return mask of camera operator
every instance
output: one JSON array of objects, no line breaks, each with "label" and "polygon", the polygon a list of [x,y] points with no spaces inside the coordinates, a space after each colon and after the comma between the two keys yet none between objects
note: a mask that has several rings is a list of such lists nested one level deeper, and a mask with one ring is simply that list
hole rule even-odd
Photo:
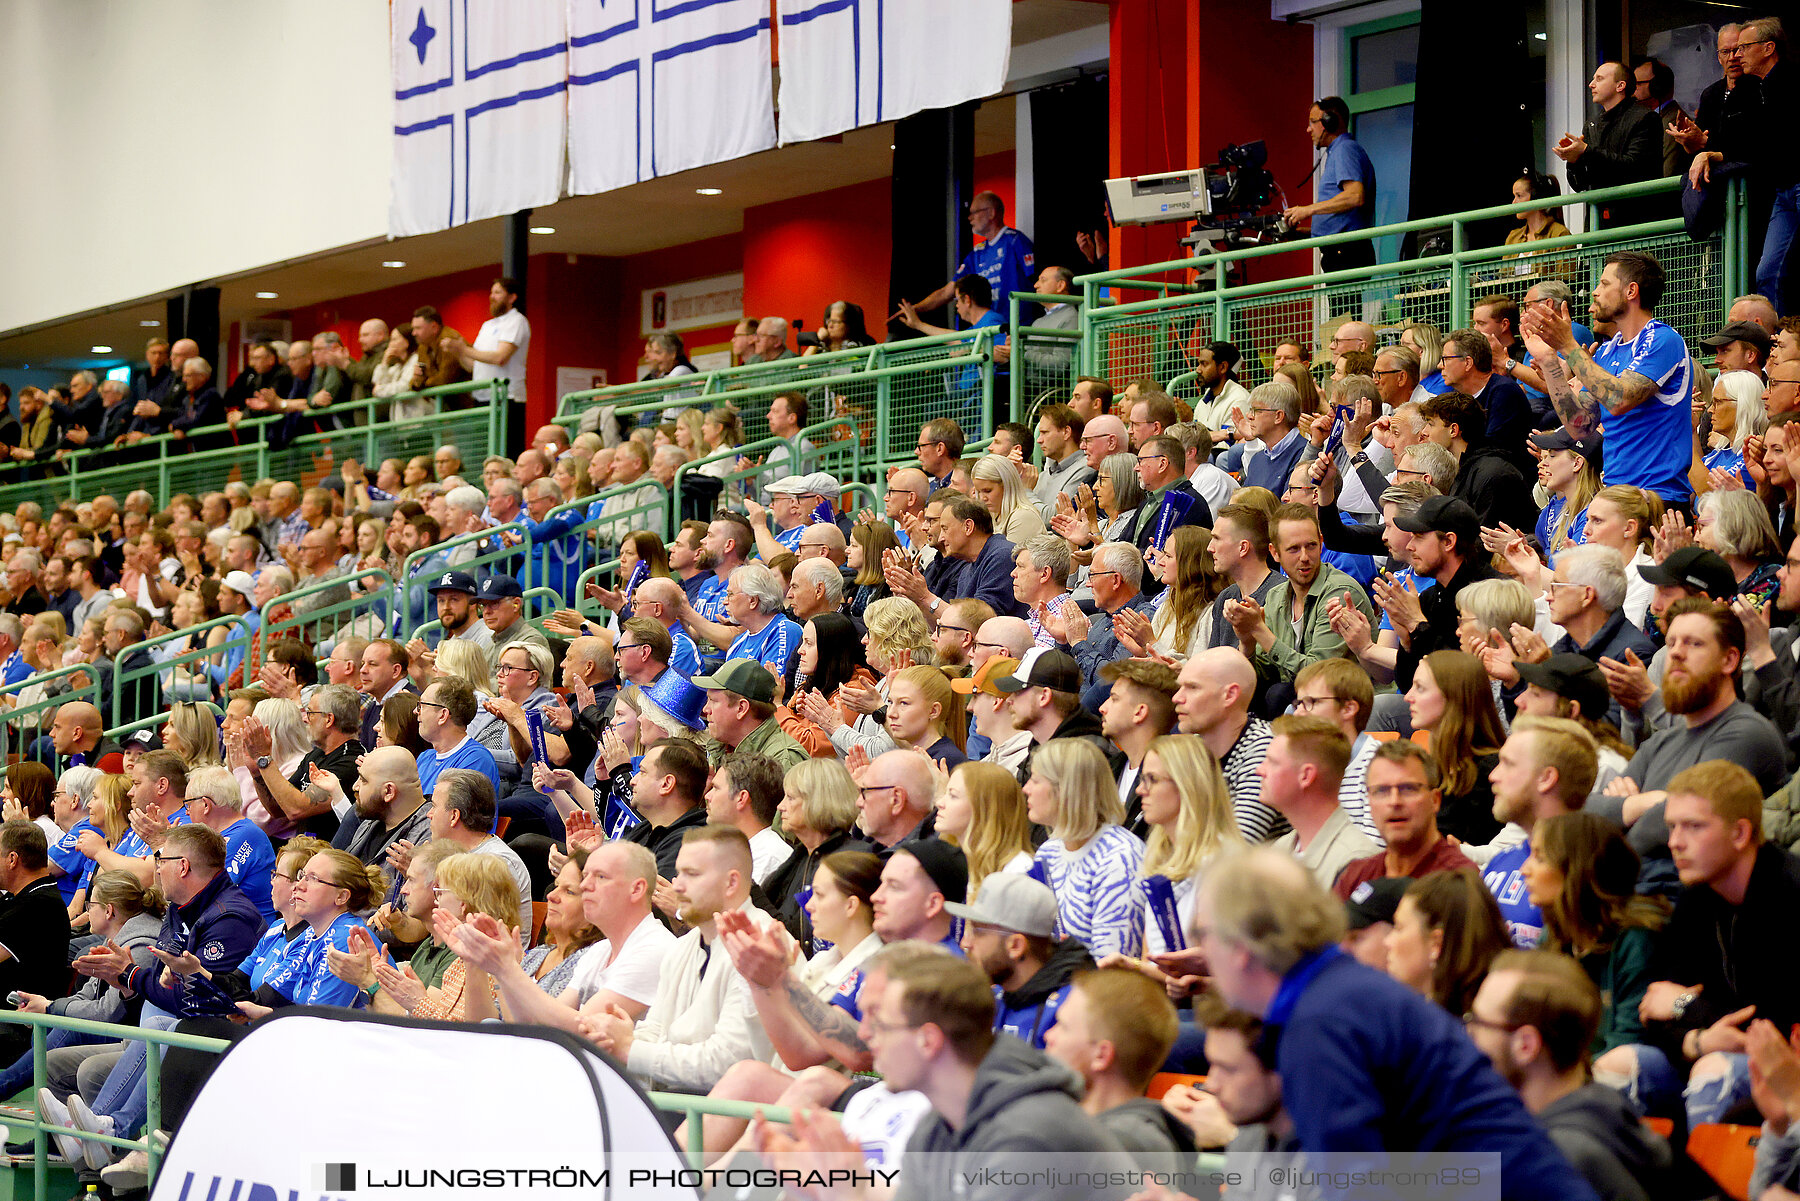
[{"label": "camera operator", "polygon": [[[1325,152],[1316,170],[1315,203],[1287,208],[1282,215],[1296,227],[1310,219],[1312,235],[1320,237],[1370,228],[1373,220],[1376,185],[1373,165],[1364,149],[1348,135],[1349,109],[1341,97],[1324,97],[1311,106],[1306,129],[1314,147]],[[1321,270],[1326,272],[1375,263],[1373,241],[1360,241],[1321,249]]]}]

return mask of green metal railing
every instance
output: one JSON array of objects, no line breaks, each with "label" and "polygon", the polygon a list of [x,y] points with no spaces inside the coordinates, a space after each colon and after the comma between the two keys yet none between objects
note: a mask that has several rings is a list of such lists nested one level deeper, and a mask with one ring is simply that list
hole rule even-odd
[{"label": "green metal railing", "polygon": [[852,426],[864,440],[873,463],[910,458],[919,424],[936,416],[957,418],[970,441],[991,433],[994,383],[993,348],[999,327],[986,327],[888,343],[877,346],[570,393],[561,398],[557,422],[574,429],[591,409],[608,407],[629,426],[643,413],[694,407],[710,408],[728,401],[738,408],[747,443],[759,443],[769,435],[767,408],[777,394],[798,391],[809,397],[810,422]]},{"label": "green metal railing", "polygon": [[[128,1151],[144,1151],[148,1156],[150,1181],[153,1185],[164,1155],[149,1133],[162,1129],[161,1058],[165,1047],[219,1054],[233,1045],[226,1040],[52,1015],[0,1010],[0,1022],[31,1027],[34,1094],[47,1086],[47,1030],[59,1029],[96,1036],[108,1041],[142,1041],[146,1047],[145,1085],[147,1106],[144,1137],[136,1139],[98,1135],[46,1122],[40,1112],[35,1119],[6,1117],[6,1125],[30,1130],[34,1149],[33,1194],[37,1201],[46,1201],[49,1195],[49,1138],[53,1135],[68,1135]],[[687,1123],[686,1153],[693,1167],[704,1166],[704,1115],[751,1120],[759,1114],[771,1122],[786,1124],[793,1120],[789,1108],[750,1102],[721,1100],[681,1093],[649,1092],[649,1100],[661,1110],[683,1113]]]},{"label": "green metal railing", "polygon": [[[384,569],[367,569],[302,584],[284,594],[271,599],[263,608],[264,617],[260,647],[265,659],[274,640],[296,636],[315,648],[335,643],[340,638],[352,634],[371,639],[386,637],[392,628],[392,605],[397,602],[393,579]],[[350,589],[351,580],[371,580],[375,582],[360,593]],[[269,615],[286,608],[287,614],[272,620]]]},{"label": "green metal railing", "polygon": [[[47,735],[56,710],[65,703],[84,701],[91,703],[105,715],[106,698],[101,689],[99,670],[90,664],[77,664],[45,672],[39,672],[17,683],[0,687],[0,761],[9,761],[12,756],[26,754],[37,737]],[[16,700],[26,690],[38,686],[50,687],[67,680],[67,690],[22,704]],[[84,675],[86,683],[76,684],[75,678]]]},{"label": "green metal railing", "polygon": [[[530,534],[523,525],[516,521],[455,537],[411,553],[403,561],[393,602],[400,606],[401,617],[399,639],[404,643],[412,638],[416,629],[436,618],[430,602],[419,607],[424,618],[415,628],[411,589],[428,586],[429,581],[415,578],[426,562],[435,556],[447,561],[453,552],[467,546],[477,546],[492,539],[497,544],[493,549],[478,552],[469,561],[455,565],[449,569],[465,572],[479,580],[483,575],[498,572],[517,575],[520,562],[528,562],[531,551]],[[511,535],[519,539],[515,545],[500,545],[501,535]]]},{"label": "green metal railing", "polygon": [[41,1112],[33,1122],[8,1117],[7,1124],[31,1129],[34,1148],[34,1197],[39,1201],[47,1201],[49,1185],[48,1139],[51,1134],[71,1135],[129,1151],[140,1150],[148,1153],[150,1176],[153,1181],[163,1155],[147,1133],[161,1128],[161,1060],[163,1048],[170,1047],[218,1053],[230,1046],[226,1041],[178,1033],[57,1016],[0,1010],[0,1022],[31,1026],[33,1067],[33,1093],[47,1086],[46,1053],[47,1029],[62,1029],[101,1037],[109,1041],[140,1041],[146,1043],[146,1137],[138,1139],[99,1135],[46,1123]]},{"label": "green metal railing", "polygon": [[[1541,201],[1497,206],[1299,242],[1280,243],[1083,276],[1082,361],[1084,372],[1120,382],[1142,376],[1171,381],[1193,370],[1197,349],[1213,340],[1231,340],[1245,352],[1237,374],[1248,387],[1270,378],[1267,356],[1282,340],[1313,348],[1324,343],[1321,331],[1344,319],[1359,319],[1389,329],[1417,319],[1446,330],[1466,326],[1473,306],[1483,295],[1500,294],[1519,301],[1535,282],[1561,279],[1575,292],[1574,317],[1583,320],[1588,295],[1607,255],[1625,249],[1653,254],[1665,269],[1667,284],[1656,314],[1692,342],[1715,331],[1727,307],[1751,278],[1742,190],[1733,185],[1722,232],[1701,242],[1689,240],[1678,217],[1511,246],[1469,247],[1472,226],[1544,206]],[[1402,262],[1246,284],[1229,284],[1229,266],[1279,254],[1406,234],[1449,231],[1450,251]],[[1565,196],[1561,203],[1595,204],[1668,196],[1671,209],[1682,178],[1671,178]],[[1154,276],[1191,273],[1207,282],[1187,286]],[[1102,303],[1101,289],[1109,290],[1115,303]]]},{"label": "green metal railing", "polygon": [[[138,650],[154,652],[157,648],[189,638],[197,639],[199,646],[159,661],[152,654],[136,665],[123,669],[115,667],[109,707],[104,708],[109,736],[117,738],[143,728],[158,726],[166,719],[170,707],[160,678],[171,669],[224,659],[239,645],[247,651],[254,633],[242,616],[228,615],[185,629],[154,637],[133,645],[133,657]],[[204,645],[211,632],[220,627],[233,632],[219,645],[211,647]]]},{"label": "green metal railing", "polygon": [[[28,469],[46,473],[39,477],[0,485],[0,508],[10,509],[30,500],[51,508],[56,502],[142,488],[154,492],[158,509],[175,493],[213,491],[236,479],[247,483],[269,477],[300,482],[308,475],[320,475],[349,456],[370,464],[384,458],[429,454],[439,445],[455,441],[468,463],[501,450],[504,442],[506,381],[498,380],[449,385],[399,396],[346,401],[312,413],[344,421],[349,428],[304,435],[278,449],[270,446],[266,436],[285,416],[246,417],[237,423],[197,428],[184,437],[163,433],[119,449],[99,448],[71,453],[49,466]],[[399,421],[384,420],[395,401],[467,396],[482,392],[486,401],[465,409],[447,409],[432,416]],[[0,469],[0,480],[18,480],[19,468]],[[207,443],[233,440],[235,430],[236,445],[212,446]]]},{"label": "green metal railing", "polygon": [[1029,305],[1079,304],[1079,297],[1015,292],[1009,297],[1009,420],[1025,423],[1040,405],[1067,400],[1078,375],[1081,329],[1036,328],[1021,322],[1021,310]]}]

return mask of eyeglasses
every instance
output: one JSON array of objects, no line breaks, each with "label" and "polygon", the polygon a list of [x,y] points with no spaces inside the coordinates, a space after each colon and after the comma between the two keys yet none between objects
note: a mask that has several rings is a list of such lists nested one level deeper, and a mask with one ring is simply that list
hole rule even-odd
[{"label": "eyeglasses", "polygon": [[277,872],[273,872],[270,877],[286,880],[291,884],[295,881],[295,877],[289,874]]},{"label": "eyeglasses", "polygon": [[1772,39],[1756,39],[1748,41],[1740,41],[1734,48],[1718,52],[1721,58],[1729,57],[1742,54],[1747,47],[1760,44],[1768,44]]},{"label": "eyeglasses", "polygon": [[1291,705],[1296,714],[1308,712],[1320,704],[1336,702],[1340,699],[1332,695],[1324,696],[1297,696]]},{"label": "eyeglasses", "polygon": [[307,871],[294,878],[294,884],[301,884],[318,883],[334,889],[344,887],[333,882],[326,878]]},{"label": "eyeglasses", "polygon": [[1367,796],[1371,799],[1394,797],[1409,799],[1417,797],[1430,790],[1426,784],[1415,782],[1408,782],[1392,785],[1367,788]]},{"label": "eyeglasses", "polygon": [[1401,369],[1389,369],[1385,370],[1377,369],[1371,372],[1373,378],[1380,378],[1392,375],[1406,375],[1405,371]]},{"label": "eyeglasses", "polygon": [[1472,356],[1464,355],[1440,354],[1440,361],[1453,360],[1469,360]]},{"label": "eyeglasses", "polygon": [[1107,569],[1098,571],[1089,570],[1088,577],[1091,581],[1091,579],[1106,575],[1120,575],[1120,571]]},{"label": "eyeglasses", "polygon": [[1136,460],[1140,463],[1145,463],[1160,459],[1161,460],[1167,461],[1169,456],[1165,454],[1150,454],[1144,455],[1140,454]]},{"label": "eyeglasses", "polygon": [[529,666],[511,665],[503,663],[497,666],[495,670],[496,676],[512,672],[536,671],[536,668]]},{"label": "eyeglasses", "polygon": [[865,1015],[864,1021],[872,1034],[883,1035],[900,1032],[904,1032],[918,1029],[918,1027],[904,1024],[893,1024],[882,1022],[869,1015]]},{"label": "eyeglasses", "polygon": [[1488,1020],[1480,1017],[1471,1011],[1462,1015],[1462,1020],[1466,1028],[1484,1027],[1507,1033],[1513,1033],[1522,1027]]},{"label": "eyeglasses", "polygon": [[159,852],[153,852],[153,859],[157,862],[181,861],[187,859],[187,856],[179,855],[166,855]]},{"label": "eyeglasses", "polygon": [[1260,407],[1252,406],[1252,413],[1282,412],[1283,410],[1270,407]]},{"label": "eyeglasses", "polygon": [[946,623],[940,621],[937,628],[940,633],[946,631],[961,634],[971,634],[975,632],[971,629],[966,627],[957,626]]},{"label": "eyeglasses", "polygon": [[627,651],[643,648],[648,646],[648,644],[620,644],[615,647],[615,656],[622,654]]},{"label": "eyeglasses", "polygon": [[433,707],[447,710],[447,706],[436,702],[428,702],[420,700],[416,707],[419,708]]},{"label": "eyeglasses", "polygon": [[[1003,644],[991,642],[978,641],[973,645],[977,648],[982,648],[997,651],[1009,651],[1009,648]],[[940,629],[943,628],[940,622]]]},{"label": "eyeglasses", "polygon": [[1783,385],[1793,385],[1800,384],[1800,380],[1779,379],[1771,376],[1767,381],[1768,387],[1773,387],[1778,384]]},{"label": "eyeglasses", "polygon": [[924,442],[920,443],[916,446],[916,450],[923,451],[931,450],[934,446],[943,445],[943,443],[934,441],[935,442]]},{"label": "eyeglasses", "polygon": [[446,897],[459,900],[453,890],[443,886],[433,886],[432,891],[435,900],[441,904]]},{"label": "eyeglasses", "polygon": [[858,790],[859,794],[864,795],[874,792],[878,792],[892,790],[898,787],[897,785],[880,785],[876,786],[860,786]]}]

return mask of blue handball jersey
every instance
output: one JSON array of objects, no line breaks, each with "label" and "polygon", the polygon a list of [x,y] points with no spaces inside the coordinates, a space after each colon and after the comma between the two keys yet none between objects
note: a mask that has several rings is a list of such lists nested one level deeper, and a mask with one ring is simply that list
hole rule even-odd
[{"label": "blue handball jersey", "polygon": [[970,252],[959,265],[957,276],[979,274],[987,281],[992,291],[992,305],[1003,312],[1007,311],[1008,295],[1013,292],[1030,292],[1034,290],[1036,275],[1034,250],[1031,240],[1016,229],[1005,227]]},{"label": "blue handball jersey", "polygon": [[738,636],[729,649],[725,659],[749,659],[767,667],[776,675],[784,674],[790,653],[800,645],[801,628],[792,620],[783,616],[776,616],[756,634],[747,632]]},{"label": "blue handball jersey", "polygon": [[1630,341],[1618,335],[1591,352],[1596,365],[1620,378],[1629,371],[1653,380],[1657,390],[1641,404],[1622,414],[1603,413],[1604,450],[1603,481],[1606,486],[1625,484],[1654,491],[1666,501],[1689,501],[1694,494],[1687,477],[1692,455],[1691,404],[1692,377],[1688,350],[1680,334],[1659,320],[1652,320]]}]

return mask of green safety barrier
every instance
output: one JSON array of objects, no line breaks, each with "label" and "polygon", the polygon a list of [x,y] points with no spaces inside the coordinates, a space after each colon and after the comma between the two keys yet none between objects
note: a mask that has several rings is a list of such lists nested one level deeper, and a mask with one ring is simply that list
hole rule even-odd
[{"label": "green safety barrier", "polygon": [[[34,1149],[34,1198],[47,1201],[50,1182],[49,1137],[54,1134],[70,1135],[129,1151],[144,1151],[148,1155],[150,1180],[153,1185],[164,1155],[148,1133],[162,1129],[161,1061],[164,1047],[223,1054],[232,1044],[226,1040],[60,1016],[0,1010],[0,1022],[31,1027],[34,1093],[47,1086],[47,1031],[57,1029],[97,1036],[106,1041],[134,1041],[146,1044],[146,1136],[138,1139],[98,1135],[46,1122],[41,1113],[34,1119],[8,1117],[5,1124],[30,1130]],[[686,1151],[693,1167],[704,1165],[704,1116],[722,1116],[750,1120],[761,1114],[768,1122],[791,1124],[792,1112],[786,1107],[676,1093],[648,1092],[650,1102],[662,1110],[683,1113],[688,1125]]]},{"label": "green safety barrier", "polygon": [[[521,563],[529,561],[531,550],[530,534],[522,523],[515,521],[455,537],[411,553],[404,559],[399,576],[401,595],[394,598],[401,611],[400,631],[396,636],[403,644],[415,636],[416,629],[435,619],[435,610],[428,595],[419,610],[424,616],[416,628],[413,624],[415,607],[404,593],[416,587],[428,587],[430,580],[419,577],[419,573],[429,561],[435,558],[441,563],[448,562],[455,553],[470,546],[478,549],[471,559],[435,569],[467,572],[479,582],[484,575],[498,573],[517,576]],[[513,535],[520,541],[514,545],[496,545],[493,549],[481,550],[482,544],[497,540],[502,535]]]},{"label": "green safety barrier", "polygon": [[561,398],[557,422],[574,429],[593,408],[610,406],[629,425],[640,414],[692,407],[710,408],[729,401],[738,408],[748,444],[768,437],[767,406],[779,393],[799,391],[808,396],[811,419],[825,412],[833,424],[848,424],[868,440],[871,461],[910,457],[919,424],[934,417],[955,417],[972,439],[992,429],[995,380],[993,353],[998,325],[844,351],[570,393]]},{"label": "green safety barrier", "polygon": [[[1280,243],[1083,276],[1082,371],[1121,383],[1142,376],[1172,381],[1192,373],[1198,348],[1213,340],[1231,340],[1245,352],[1237,376],[1248,387],[1270,379],[1267,355],[1283,340],[1314,348],[1324,341],[1320,331],[1341,320],[1359,319],[1389,330],[1416,319],[1446,330],[1466,326],[1476,300],[1493,293],[1519,300],[1535,282],[1554,279],[1568,283],[1576,296],[1572,316],[1584,321],[1587,297],[1607,256],[1622,249],[1652,253],[1664,267],[1668,282],[1657,314],[1692,343],[1715,331],[1730,301],[1750,280],[1742,190],[1733,187],[1723,233],[1700,242],[1690,240],[1677,217],[1510,246],[1468,247],[1471,225],[1545,206],[1541,201],[1496,206],[1299,242]],[[1449,252],[1390,264],[1237,285],[1228,283],[1230,265],[1275,255],[1410,233],[1449,230]],[[1594,204],[1666,195],[1672,211],[1682,179],[1672,178],[1566,196],[1560,203]],[[1187,287],[1151,277],[1172,272],[1193,273],[1204,282]],[[1114,303],[1102,304],[1101,289],[1110,290]],[[1148,299],[1126,299],[1133,291],[1150,295]]]},{"label": "green safety barrier", "polygon": [[1021,322],[1021,310],[1029,305],[1080,304],[1080,296],[1014,292],[1009,297],[1008,341],[1010,349],[1009,393],[1010,421],[1033,424],[1033,415],[1044,404],[1067,401],[1079,374],[1081,329],[1038,328]]},{"label": "green safety barrier", "polygon": [[[393,607],[398,598],[392,577],[383,569],[359,570],[301,584],[264,604],[260,646],[261,658],[266,661],[274,640],[295,636],[314,648],[333,644],[341,637],[355,635],[373,640],[389,636],[393,628]],[[358,593],[350,588],[352,581],[364,581],[364,590]],[[287,615],[273,620],[268,615],[287,608]],[[246,685],[253,677],[246,671]]]},{"label": "green safety barrier", "polygon": [[[37,736],[48,736],[56,710],[65,703],[84,701],[94,704],[105,719],[107,697],[102,692],[99,670],[90,664],[77,664],[45,672],[39,672],[17,683],[0,687],[0,760],[9,761],[13,755],[26,755]],[[47,691],[40,699],[20,703],[18,699],[27,690]],[[77,677],[85,677],[84,682],[77,682]]]},{"label": "green safety barrier", "polygon": [[[153,637],[129,647],[134,664],[121,670],[115,663],[109,707],[104,708],[109,736],[117,738],[143,728],[161,726],[170,709],[164,677],[176,669],[216,661],[223,663],[232,650],[240,646],[247,652],[254,632],[242,616],[229,614],[186,629]],[[153,654],[141,657],[135,652],[159,648],[197,636],[200,645],[157,662]],[[216,647],[204,645],[214,629],[225,629],[229,636]]]},{"label": "green safety barrier", "polygon": [[[0,508],[10,509],[29,500],[51,509],[57,502],[143,488],[153,493],[159,509],[175,494],[212,492],[237,479],[248,484],[261,477],[299,482],[307,475],[334,470],[349,456],[370,464],[383,458],[427,454],[445,442],[456,441],[467,462],[479,462],[486,454],[504,452],[506,381],[494,380],[450,385],[397,396],[347,401],[314,412],[345,422],[348,428],[304,435],[276,450],[266,441],[269,429],[284,420],[284,416],[247,416],[237,423],[197,428],[185,437],[160,434],[121,449],[100,448],[72,453],[46,468],[42,477],[0,484]],[[447,408],[433,416],[394,421],[387,419],[396,401],[466,397],[479,402],[467,408]],[[19,480],[19,469],[0,470],[0,480]],[[235,445],[208,446],[235,437]]]}]

